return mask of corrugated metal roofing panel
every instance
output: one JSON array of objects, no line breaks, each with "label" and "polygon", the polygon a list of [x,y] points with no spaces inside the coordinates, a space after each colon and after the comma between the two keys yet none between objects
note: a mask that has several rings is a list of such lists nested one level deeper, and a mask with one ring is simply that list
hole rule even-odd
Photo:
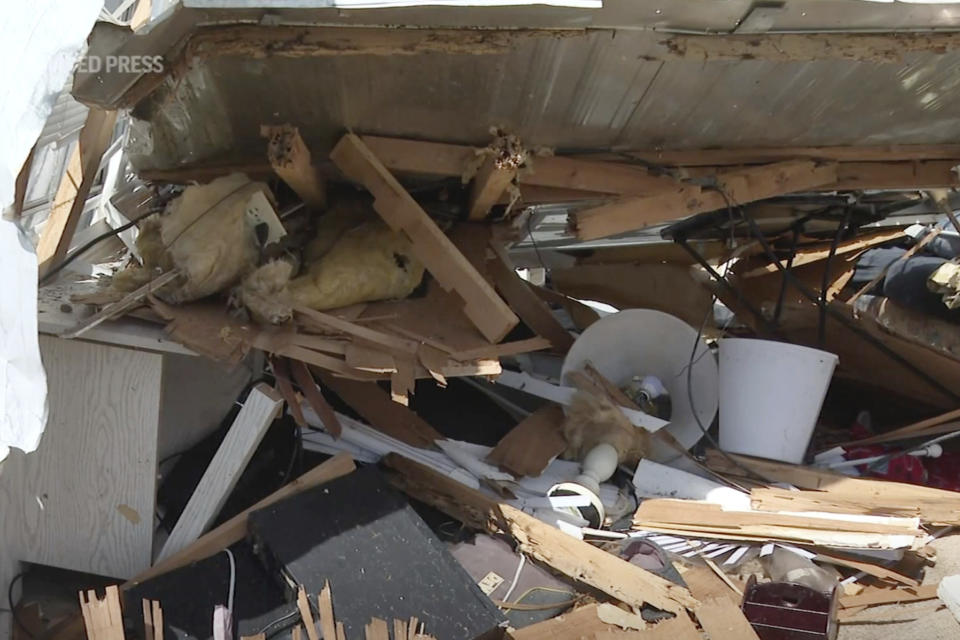
[{"label": "corrugated metal roofing panel", "polygon": [[230,156],[240,159],[261,159],[265,145],[258,132],[261,122],[290,122],[299,126],[310,145],[322,154],[346,128],[368,133],[484,145],[490,139],[489,127],[496,124],[518,134],[528,145],[574,150],[775,146],[955,143],[960,137],[960,79],[956,72],[960,54],[910,53],[903,64],[824,60],[808,62],[728,61],[648,61],[643,58],[658,36],[646,32],[628,31],[518,39],[508,50],[477,54],[433,52],[391,56],[363,55],[265,58],[219,57],[202,59],[183,77],[171,82],[136,111],[146,119],[137,124],[132,160],[140,168],[168,168],[181,163]]}]

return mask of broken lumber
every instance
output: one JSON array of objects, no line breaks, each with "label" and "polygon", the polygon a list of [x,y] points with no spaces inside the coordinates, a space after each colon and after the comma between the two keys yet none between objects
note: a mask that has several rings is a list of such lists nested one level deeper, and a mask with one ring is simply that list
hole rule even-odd
[{"label": "broken lumber", "polygon": [[[852,502],[882,514],[888,510],[893,513],[912,508],[916,508],[918,517],[928,524],[951,524],[960,523],[960,510],[956,492],[887,480],[851,477],[814,468],[794,465],[733,454],[728,454],[733,461],[771,481],[782,482],[817,492],[816,496],[798,495],[793,498],[800,501],[810,498],[822,499],[826,505]],[[706,463],[711,469],[726,474],[739,475],[744,472],[716,450],[708,450]],[[781,499],[783,495],[772,490],[762,491],[758,489],[758,496],[764,496],[759,504],[775,497]]]},{"label": "broken lumber", "polygon": [[505,435],[487,457],[488,461],[518,476],[539,476],[554,458],[563,452],[567,445],[562,429],[564,414],[560,406],[548,403],[524,419]]},{"label": "broken lumber", "polygon": [[323,423],[325,430],[336,439],[341,435],[342,427],[332,408],[327,402],[315,381],[306,364],[296,360],[289,360],[289,365],[294,379],[303,393],[308,403]]},{"label": "broken lumber", "polygon": [[[826,259],[830,254],[830,249],[828,247],[806,250],[798,250],[792,260],[782,260],[779,267],[776,262],[745,272],[739,276],[743,278],[750,278],[778,272],[782,268],[787,268],[789,262],[791,268],[797,268],[801,266]],[[906,236],[902,229],[894,231],[883,231],[859,237],[839,243],[833,255],[842,255],[868,249]]]},{"label": "broken lumber", "polygon": [[937,598],[937,584],[893,589],[883,589],[869,586],[865,591],[856,595],[840,595],[838,602],[839,607],[847,609],[860,607],[907,603]]},{"label": "broken lumber", "polygon": [[268,159],[276,174],[312,209],[323,209],[326,203],[326,191],[324,181],[312,163],[310,151],[302,139],[297,128],[288,124],[275,126],[261,125],[261,137],[268,138]]},{"label": "broken lumber", "polygon": [[445,437],[411,410],[391,400],[388,394],[375,383],[346,380],[324,373],[319,376],[323,383],[359,414],[366,422],[379,431],[412,446],[427,449],[435,448],[434,442]]},{"label": "broken lumber", "polygon": [[[601,194],[639,195],[674,188],[678,183],[671,177],[654,175],[644,166],[559,156],[534,157],[530,167],[519,172],[517,179],[520,185],[592,192],[591,197]],[[475,159],[479,150],[469,146],[373,136],[362,136],[363,141],[388,169],[394,172],[438,176],[461,177]]]},{"label": "broken lumber", "polygon": [[907,437],[911,436],[912,434],[925,432],[928,428],[960,419],[960,409],[954,410],[889,431],[870,437],[856,441],[849,442],[844,444],[859,446],[884,442],[893,439]]},{"label": "broken lumber", "polygon": [[547,339],[540,337],[536,337],[504,343],[451,353],[451,357],[456,360],[461,361],[484,359],[491,359],[549,349],[552,345]]},{"label": "broken lumber", "polygon": [[80,132],[78,141],[68,161],[67,169],[61,180],[52,204],[50,214],[42,230],[37,246],[37,256],[41,278],[56,264],[60,263],[67,255],[82,214],[84,206],[99,169],[102,158],[112,139],[118,112],[91,108],[84,125]]},{"label": "broken lumber", "polygon": [[560,573],[587,584],[629,605],[639,607],[645,602],[662,609],[676,612],[684,608],[695,608],[699,603],[686,589],[565,533],[509,505],[501,503],[448,477],[398,455],[390,454],[384,458],[385,465],[397,472],[392,481],[410,496],[434,506],[471,527],[494,532],[501,530],[515,539],[522,552],[544,563]]},{"label": "broken lumber", "polygon": [[125,590],[134,585],[215,554],[245,537],[247,532],[247,518],[250,513],[264,508],[287,498],[345,475],[354,471],[356,467],[351,457],[347,454],[338,454],[309,471],[237,515],[203,535],[190,545],[162,560],[121,586]]},{"label": "broken lumber", "polygon": [[219,512],[267,430],[282,409],[283,400],[271,387],[261,383],[252,389],[235,420],[172,531],[158,557],[158,562],[171,556],[197,540]]},{"label": "broken lumber", "polygon": [[515,178],[517,171],[513,168],[498,166],[497,158],[489,155],[480,167],[473,180],[471,188],[468,210],[468,220],[478,221],[485,219],[490,212],[491,208],[496,204]]},{"label": "broken lumber", "polygon": [[493,257],[487,260],[486,265],[497,288],[524,323],[539,336],[548,340],[555,350],[560,353],[566,353],[573,344],[574,339],[563,327],[555,317],[547,304],[541,299],[535,293],[519,275],[502,247],[492,240],[489,245],[493,252]]},{"label": "broken lumber", "polygon": [[456,292],[464,302],[464,312],[490,342],[499,342],[520,320],[388,170],[356,135],[347,134],[338,142],[330,157],[340,170],[350,179],[365,186],[374,197],[374,208],[392,229],[407,236],[411,241],[414,253],[445,290]]},{"label": "broken lumber", "polygon": [[180,275],[178,270],[174,269],[156,277],[152,280],[126,295],[121,299],[107,305],[69,330],[61,334],[60,337],[70,339],[75,338],[104,322],[112,318],[125,313],[138,306],[153,292],[158,290],[175,279]]},{"label": "broken lumber", "polygon": [[665,192],[643,197],[622,199],[613,203],[572,213],[570,218],[579,240],[591,240],[636,230],[661,222],[683,218],[691,215],[725,208],[799,191],[807,190],[835,182],[837,178],[837,164],[819,165],[811,161],[787,161],[717,174],[717,190],[709,190],[690,184]]},{"label": "broken lumber", "polygon": [[118,586],[114,585],[106,587],[105,597],[100,599],[94,590],[79,593],[80,607],[88,640],[125,640]]},{"label": "broken lumber", "polygon": [[690,500],[660,499],[643,500],[634,517],[634,526],[639,529],[679,534],[685,536],[737,540],[753,540],[776,541],[839,547],[896,549],[901,548],[920,549],[926,534],[919,528],[916,518],[852,516],[848,519],[785,513],[725,510],[716,504]]}]

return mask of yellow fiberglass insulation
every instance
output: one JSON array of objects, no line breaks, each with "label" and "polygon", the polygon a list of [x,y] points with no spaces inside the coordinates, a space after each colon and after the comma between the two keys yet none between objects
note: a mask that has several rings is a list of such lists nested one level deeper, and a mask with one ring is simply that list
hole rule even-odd
[{"label": "yellow fiberglass insulation", "polygon": [[159,297],[174,304],[196,300],[223,290],[233,285],[256,267],[259,257],[256,235],[245,214],[247,201],[259,190],[272,202],[272,195],[265,183],[253,182],[243,174],[236,173],[215,180],[209,184],[188,187],[183,193],[169,204],[161,225],[161,237],[174,265],[182,274],[175,289],[162,291]]},{"label": "yellow fiberglass insulation", "polygon": [[308,265],[303,275],[290,281],[288,291],[294,305],[303,305],[318,310],[328,310],[363,302],[405,298],[415,290],[423,278],[424,267],[413,255],[411,244],[405,236],[394,232],[381,221],[362,224],[345,232],[322,257]]}]

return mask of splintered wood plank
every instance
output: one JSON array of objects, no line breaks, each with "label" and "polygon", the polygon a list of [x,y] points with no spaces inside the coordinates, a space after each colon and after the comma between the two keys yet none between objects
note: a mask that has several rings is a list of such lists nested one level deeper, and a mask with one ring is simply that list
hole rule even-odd
[{"label": "splintered wood plank", "polygon": [[42,230],[37,247],[37,254],[41,278],[53,266],[65,258],[80,220],[83,209],[99,168],[102,157],[112,139],[117,112],[91,108],[79,136],[78,142],[68,161],[67,170],[61,181],[53,201],[50,215]]},{"label": "splintered wood plank", "polygon": [[287,364],[287,360],[279,357],[270,357],[269,360],[276,379],[276,388],[289,408],[291,415],[298,426],[302,428],[306,428],[307,424],[303,414],[299,399],[296,394],[293,388]]},{"label": "splintered wood plank", "polygon": [[703,601],[699,607],[695,610],[695,614],[711,640],[759,640],[759,637],[744,615],[739,606],[725,598],[710,598]]},{"label": "splintered wood plank", "polygon": [[527,326],[540,336],[548,340],[557,352],[566,353],[573,344],[574,339],[563,327],[555,317],[549,307],[527,284],[518,274],[502,247],[492,241],[490,245],[494,255],[486,264],[498,289]]},{"label": "splintered wood plank", "polygon": [[547,339],[540,337],[535,337],[527,339],[487,346],[453,353],[450,357],[460,361],[497,358],[547,349],[551,348],[551,344]]},{"label": "splintered wood plank", "polygon": [[707,190],[691,184],[681,186],[672,190],[644,197],[625,198],[613,203],[576,212],[571,217],[579,240],[591,240],[645,228],[653,224],[777,196],[810,189],[835,182],[837,178],[836,163],[818,166],[812,161],[788,161],[717,174],[718,190]]},{"label": "splintered wood plank", "polygon": [[394,619],[394,640],[406,640],[409,634],[406,620]]},{"label": "splintered wood plank", "polygon": [[[521,185],[562,189],[566,191],[588,191],[591,198],[600,193],[635,195],[666,189],[677,184],[670,176],[654,176],[643,166],[558,156],[534,157],[528,169],[520,173],[517,179]],[[394,172],[436,176],[462,177],[480,150],[469,146],[374,136],[362,136],[363,141],[390,171]]]},{"label": "splintered wood plank", "polygon": [[295,380],[300,387],[308,403],[321,420],[326,431],[337,439],[341,435],[342,426],[332,408],[326,400],[316,383],[306,364],[296,360],[290,360],[289,363],[292,374]]},{"label": "splintered wood plank", "polygon": [[421,448],[434,448],[433,442],[444,437],[414,412],[393,401],[387,393],[375,383],[350,381],[321,373],[323,383],[359,414],[369,424],[376,429],[409,445]]},{"label": "splintered wood plank", "polygon": [[344,320],[333,315],[305,307],[297,306],[294,310],[308,321],[321,326],[348,334],[372,344],[402,353],[416,354],[418,346],[415,342],[395,336],[351,322]]},{"label": "splintered wood plank", "polygon": [[293,189],[308,206],[314,209],[322,209],[326,203],[326,191],[323,179],[312,164],[310,151],[302,139],[297,128],[288,124],[276,126],[261,125],[261,136],[269,139],[267,152],[268,158],[276,174]]},{"label": "splintered wood plank", "polygon": [[392,373],[397,371],[397,365],[392,355],[388,352],[354,343],[347,346],[345,353],[345,360],[348,366],[365,371],[376,373]]},{"label": "splintered wood plank", "polygon": [[164,619],[160,601],[154,601],[152,604],[152,616],[154,628],[154,636],[153,640],[164,640]]},{"label": "splintered wood plank", "polygon": [[316,627],[311,610],[307,594],[303,586],[298,586],[297,601],[297,605],[303,621],[309,640],[319,640],[319,634]]},{"label": "splintered wood plank", "polygon": [[196,541],[217,515],[270,425],[279,414],[283,405],[283,399],[275,391],[265,384],[260,384],[252,389],[246,401],[186,506],[158,557],[158,561],[164,560]]},{"label": "splintered wood plank", "polygon": [[488,461],[518,476],[539,476],[550,462],[554,458],[564,451],[567,445],[562,430],[564,415],[560,405],[548,404],[533,413],[518,424],[502,438],[488,456]]},{"label": "splintered wood plank", "polygon": [[497,204],[501,196],[514,179],[517,170],[498,166],[495,157],[487,157],[482,164],[473,180],[468,211],[468,220],[485,220],[493,205]]},{"label": "splintered wood plank", "polygon": [[370,622],[365,627],[365,636],[366,640],[390,640],[389,635],[389,630],[386,621],[378,618],[372,618]]},{"label": "splintered wood plank", "polygon": [[152,611],[152,602],[146,599],[142,599],[142,611],[144,624],[145,640],[154,640],[154,629]]},{"label": "splintered wood plank", "polygon": [[851,596],[840,595],[839,606],[844,609],[849,609],[890,604],[901,604],[937,598],[938,583],[923,586],[894,589],[883,589],[869,586],[863,593]]},{"label": "splintered wood plank", "polygon": [[814,560],[841,566],[861,571],[877,578],[890,580],[913,587],[919,586],[919,580],[895,570],[880,565],[844,557],[833,553],[820,550]]},{"label": "splintered wood plank", "polygon": [[[904,237],[906,233],[901,229],[890,231],[883,231],[859,237],[839,243],[834,253],[836,255],[842,255],[867,249]],[[797,268],[801,266],[826,259],[830,254],[829,246],[810,250],[798,250],[791,263],[791,268]],[[761,267],[749,270],[738,277],[749,278],[774,273],[779,270],[776,262]],[[784,260],[779,263],[785,269],[788,261]]]},{"label": "splintered wood plank", "polygon": [[639,607],[645,602],[662,609],[672,611],[695,607],[698,603],[688,590],[559,530],[507,504],[501,503],[448,477],[407,459],[391,454],[384,458],[385,464],[399,474],[392,479],[406,493],[436,507],[471,527],[492,531],[502,531],[514,538],[522,552],[544,563],[560,573],[589,585],[627,604]]},{"label": "splintered wood plank", "polygon": [[518,318],[419,205],[359,138],[352,134],[346,134],[331,152],[332,161],[348,178],[365,186],[374,196],[374,208],[394,231],[404,233],[411,241],[414,253],[444,289],[456,291],[463,301],[465,313],[490,342],[498,342],[519,322]]},{"label": "splintered wood plank", "polygon": [[415,375],[414,362],[402,359],[398,359],[396,371],[391,376],[391,397],[393,401],[407,407],[409,403],[409,395],[413,394],[415,390]]},{"label": "splintered wood plank", "polygon": [[332,595],[329,581],[325,581],[324,586],[318,596],[318,607],[320,618],[321,632],[324,640],[332,640],[342,633],[342,625],[338,622],[335,619],[332,601]]},{"label": "splintered wood plank", "polygon": [[265,508],[275,503],[302,492],[348,474],[355,470],[356,466],[349,454],[341,453],[317,466],[199,538],[193,543],[143,572],[129,582],[122,585],[125,589],[149,579],[211,556],[241,540],[246,536],[248,516],[251,512]]},{"label": "splintered wood plank", "polygon": [[345,628],[342,622],[337,621],[336,626],[336,640],[346,640],[345,632]]},{"label": "splintered wood plank", "polygon": [[702,601],[710,599],[726,599],[738,607],[742,598],[726,582],[719,577],[713,569],[706,567],[695,566],[682,573],[683,579],[694,596]]}]

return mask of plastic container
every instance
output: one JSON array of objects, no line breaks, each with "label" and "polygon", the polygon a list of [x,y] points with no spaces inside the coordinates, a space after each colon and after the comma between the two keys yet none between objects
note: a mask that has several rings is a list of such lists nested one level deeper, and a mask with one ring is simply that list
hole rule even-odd
[{"label": "plastic container", "polygon": [[824,398],[838,360],[835,354],[815,349],[780,342],[752,339],[726,339],[719,342],[720,447],[726,451],[792,463],[801,463],[821,409]]}]

